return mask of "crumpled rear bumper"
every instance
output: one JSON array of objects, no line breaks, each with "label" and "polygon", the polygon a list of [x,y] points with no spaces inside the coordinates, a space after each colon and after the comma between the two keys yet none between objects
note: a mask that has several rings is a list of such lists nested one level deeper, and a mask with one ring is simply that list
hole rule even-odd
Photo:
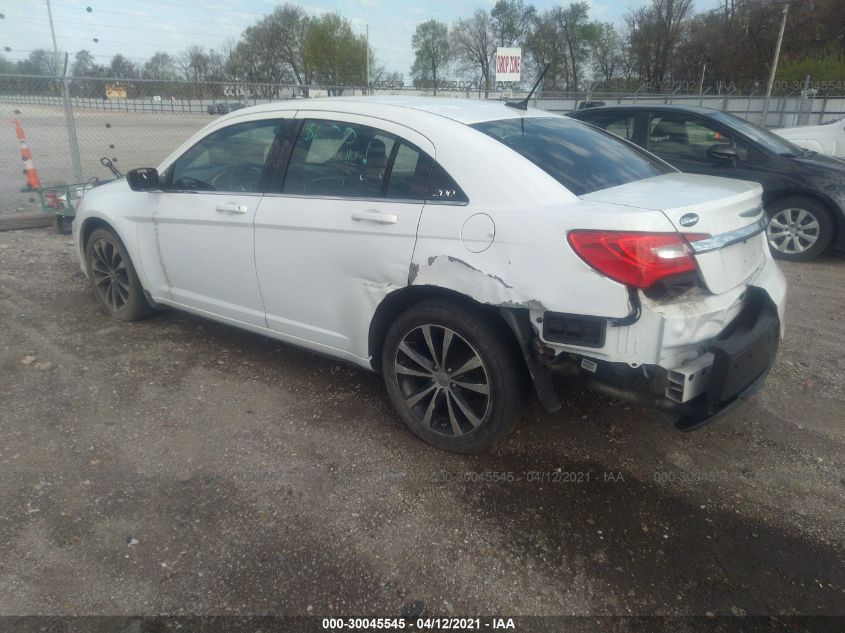
[{"label": "crumpled rear bumper", "polygon": [[707,389],[703,394],[671,411],[674,424],[679,430],[693,430],[719,417],[762,389],[766,378],[776,358],[780,337],[780,321],[777,307],[766,291],[761,288],[749,287],[743,310],[722,335],[706,347],[714,356]]},{"label": "crumpled rear bumper", "polygon": [[585,373],[583,360],[576,359],[574,368],[571,361],[548,364],[549,368],[592,389],[618,399],[626,400],[659,410],[678,430],[687,431],[700,427],[720,417],[760,391],[775,360],[780,340],[781,324],[779,305],[763,287],[749,286],[745,294],[742,310],[719,336],[706,344],[706,353],[712,355],[712,364],[702,368],[706,376],[706,386],[691,399],[681,402],[668,396],[669,390],[676,388],[670,379],[670,371],[657,365],[632,367],[624,363],[615,363],[593,360],[588,363],[590,370]]}]

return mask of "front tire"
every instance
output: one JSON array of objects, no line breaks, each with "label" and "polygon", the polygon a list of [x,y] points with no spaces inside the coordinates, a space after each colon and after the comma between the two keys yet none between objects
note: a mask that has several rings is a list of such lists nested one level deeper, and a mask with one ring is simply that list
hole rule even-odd
[{"label": "front tire", "polygon": [[779,259],[791,261],[806,261],[814,258],[823,253],[829,246],[833,237],[833,222],[826,208],[816,200],[800,197],[789,197],[774,202],[767,210],[769,221],[767,228],[767,236],[772,254]]},{"label": "front tire", "polygon": [[455,301],[429,300],[413,306],[399,316],[388,331],[382,355],[382,368],[388,393],[398,413],[410,430],[427,443],[451,452],[468,453],[487,448],[512,430],[518,421],[526,395],[526,376],[521,360],[505,326]]},{"label": "front tire", "polygon": [[102,310],[108,315],[123,321],[132,321],[142,319],[150,315],[153,310],[145,298],[143,289],[130,258],[121,240],[110,229],[98,228],[90,236],[86,245],[86,260],[90,285]]}]

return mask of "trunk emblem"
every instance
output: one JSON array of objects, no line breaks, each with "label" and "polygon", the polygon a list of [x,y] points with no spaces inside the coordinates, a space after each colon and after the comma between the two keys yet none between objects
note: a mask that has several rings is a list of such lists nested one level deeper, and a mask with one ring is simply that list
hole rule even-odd
[{"label": "trunk emblem", "polygon": [[684,227],[688,227],[693,226],[698,223],[699,219],[698,214],[692,213],[687,213],[680,217],[679,224]]}]

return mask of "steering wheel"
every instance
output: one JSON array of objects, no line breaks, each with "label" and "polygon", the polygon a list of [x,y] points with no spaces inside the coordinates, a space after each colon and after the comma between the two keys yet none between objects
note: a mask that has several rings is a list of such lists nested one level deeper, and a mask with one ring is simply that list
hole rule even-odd
[{"label": "steering wheel", "polygon": [[255,191],[261,178],[262,170],[254,166],[241,164],[236,164],[228,167],[212,178],[211,184],[215,191],[227,191],[248,192]]}]

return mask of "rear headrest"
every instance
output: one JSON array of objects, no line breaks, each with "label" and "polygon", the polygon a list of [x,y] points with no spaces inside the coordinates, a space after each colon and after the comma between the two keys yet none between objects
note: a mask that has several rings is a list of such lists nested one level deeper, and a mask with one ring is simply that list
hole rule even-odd
[{"label": "rear headrest", "polygon": [[373,167],[382,168],[386,166],[387,157],[385,143],[377,139],[372,139],[369,144],[365,157],[367,167]]},{"label": "rear headrest", "polygon": [[687,132],[686,127],[683,123],[669,119],[667,120],[661,120],[652,132],[652,137],[669,137],[674,140],[687,140]]}]

